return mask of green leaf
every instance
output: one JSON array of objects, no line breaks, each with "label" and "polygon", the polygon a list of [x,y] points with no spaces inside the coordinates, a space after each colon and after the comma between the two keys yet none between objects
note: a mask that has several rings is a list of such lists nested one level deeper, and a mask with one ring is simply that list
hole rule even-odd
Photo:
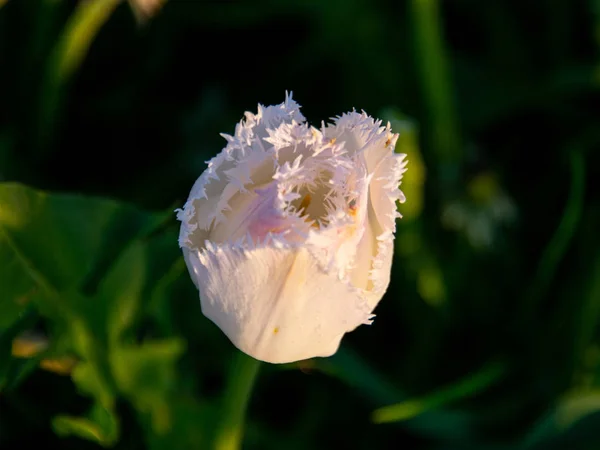
[{"label": "green leaf", "polygon": [[97,0],[80,2],[70,17],[52,51],[45,74],[40,107],[39,128],[37,135],[40,147],[46,149],[51,148],[52,139],[61,117],[64,105],[65,89],[67,83],[83,62],[95,37],[101,28],[109,19],[113,11],[122,0]]},{"label": "green leaf", "polygon": [[[374,405],[381,404],[386,404],[403,401],[408,396],[392,384],[381,374],[369,366],[369,364],[358,355],[347,348],[341,348],[336,354],[329,358],[315,360],[318,369],[330,375],[338,378],[350,387],[355,389]],[[458,411],[431,410],[409,419],[403,423],[405,427],[423,435],[430,437],[434,436],[443,439],[468,439],[474,436],[475,428],[473,418],[466,413]]]},{"label": "green leaf", "polygon": [[[0,230],[0,265],[2,268],[2,279],[0,279],[0,331],[9,327],[17,319],[27,306],[28,301],[33,288],[30,281],[25,277],[21,276],[22,271],[22,267],[10,247],[6,243],[6,241]],[[8,280],[14,280],[14,283],[8,283]]]},{"label": "green leaf", "polygon": [[167,335],[178,334],[179,330],[174,329],[174,319],[171,314],[173,307],[172,299],[173,291],[177,281],[186,278],[182,276],[188,272],[180,250],[177,245],[172,245],[178,239],[177,232],[164,232],[160,237],[156,237],[150,241],[148,252],[154,256],[149,259],[148,278],[154,282],[147,284],[143,297],[148,299],[147,311],[153,318],[161,332]]},{"label": "green leaf", "polygon": [[382,403],[398,401],[406,395],[400,391],[380,374],[372,368],[358,355],[347,348],[342,348],[334,355],[327,359],[317,361],[318,368],[323,371],[342,380],[351,387],[360,391],[369,398],[378,403]]},{"label": "green leaf", "polygon": [[569,427],[586,416],[596,412],[600,411],[600,389],[591,389],[569,395],[563,399],[556,409],[556,422],[560,428],[565,428]]},{"label": "green leaf", "polygon": [[76,417],[64,415],[58,416],[53,419],[52,426],[56,433],[60,436],[67,436],[72,435],[96,442],[106,447],[109,447],[115,444],[118,438],[119,430],[119,423],[113,411],[105,408],[96,403],[91,409],[87,417]]},{"label": "green leaf", "polygon": [[498,363],[492,363],[482,369],[478,372],[465,378],[450,386],[441,389],[423,398],[407,400],[396,404],[380,408],[373,412],[372,420],[376,423],[381,423],[403,421],[420,415],[430,410],[437,409],[451,402],[457,401],[475,394],[485,389],[498,380],[506,371],[506,367]]},{"label": "green leaf", "polygon": [[151,414],[152,418],[153,428],[157,434],[164,434],[171,428],[171,414],[168,401],[176,380],[175,364],[186,346],[182,340],[174,338],[168,340],[153,342],[147,342],[140,346],[124,346],[114,349],[110,355],[112,368],[116,383],[119,389],[135,406],[139,411]]},{"label": "green leaf", "polygon": [[443,37],[442,22],[439,1],[410,0],[410,7],[411,21],[413,25],[413,40],[418,57],[416,61],[419,72],[422,91],[426,108],[431,119],[430,130],[432,137],[433,150],[437,152],[439,162],[447,166],[456,164],[462,158],[462,139],[459,133],[458,116],[454,102],[454,95],[446,46]]},{"label": "green leaf", "polygon": [[[92,396],[96,400],[105,407],[110,408],[114,406],[116,394],[108,368],[103,358],[97,356],[97,350],[92,349],[83,354],[89,358],[77,364],[72,373],[72,378],[75,383],[82,393]],[[93,342],[87,335],[87,331],[82,331],[79,333],[85,340]]]},{"label": "green leaf", "polygon": [[[581,218],[585,195],[585,174],[586,170],[585,161],[581,151],[576,145],[569,154],[570,160],[570,189],[569,196],[558,225],[541,258],[533,279],[526,293],[523,303],[527,313],[532,314],[539,302],[547,295],[560,262],[568,249]],[[523,318],[528,319],[529,315],[522,314]]]},{"label": "green leaf", "polygon": [[113,343],[119,341],[123,335],[134,322],[141,306],[141,298],[146,278],[146,247],[138,241],[132,244],[117,261],[99,287],[95,302],[104,305],[104,309],[107,315],[105,324],[107,328],[108,340]]},{"label": "green leaf", "polygon": [[121,0],[103,0],[92,2],[85,2],[81,3],[70,18],[58,43],[54,51],[55,65],[55,77],[60,80],[70,77],[73,72],[79,67],[97,33],[103,24],[107,21],[115,7],[119,4]]},{"label": "green leaf", "polygon": [[46,314],[63,315],[66,306],[60,293],[80,289],[93,291],[97,283],[104,275],[110,264],[132,240],[151,232],[163,220],[161,215],[139,211],[133,207],[110,200],[74,195],[48,194],[14,183],[1,183],[0,188],[0,265],[3,269],[3,275],[0,279],[0,309],[3,313],[0,319],[0,327],[8,325],[21,310],[33,292],[39,291],[39,298]]},{"label": "green leaf", "polygon": [[[522,441],[522,448],[538,450],[572,448],[597,448],[600,441],[600,436],[597,431],[600,423],[600,391],[595,389],[571,393],[566,396],[553,408],[548,411],[531,429]],[[579,442],[581,444],[585,443],[589,447],[580,447],[575,445]]]},{"label": "green leaf", "polygon": [[51,352],[58,354],[73,352],[81,359],[72,372],[72,379],[82,393],[95,399],[95,406],[88,417],[57,417],[53,425],[59,434],[73,434],[107,445],[114,443],[118,435],[117,420],[113,413],[117,397],[122,395],[134,404],[139,411],[150,416],[156,434],[168,432],[172,420],[169,401],[176,378],[175,364],[184,349],[184,343],[178,339],[147,343],[140,346],[130,345],[127,333],[134,328],[144,308],[143,299],[163,302],[169,287],[181,271],[180,256],[174,236],[169,233],[147,239],[165,219],[165,215],[141,212],[132,207],[108,200],[70,195],[50,195],[16,184],[0,184],[0,266],[9,268],[10,280],[0,279],[0,292],[3,296],[0,311],[7,311],[5,322],[8,330],[17,319],[27,301],[38,306],[41,312],[52,319]]}]

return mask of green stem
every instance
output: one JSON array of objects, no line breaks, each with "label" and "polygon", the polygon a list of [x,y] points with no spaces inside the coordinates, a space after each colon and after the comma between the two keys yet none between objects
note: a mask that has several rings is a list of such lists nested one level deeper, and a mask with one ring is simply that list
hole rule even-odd
[{"label": "green stem", "polygon": [[447,58],[442,35],[442,27],[438,0],[411,0],[411,12],[414,25],[415,57],[426,108],[431,124],[433,146],[438,155],[438,161],[447,166],[454,166],[459,162],[461,147],[451,81],[448,66]]},{"label": "green stem", "polygon": [[260,362],[252,358],[241,352],[238,352],[230,369],[228,380],[220,414],[220,423],[218,424],[213,447],[214,450],[236,450],[241,448],[241,443],[243,436],[246,409],[249,402],[250,396],[259,370]]}]

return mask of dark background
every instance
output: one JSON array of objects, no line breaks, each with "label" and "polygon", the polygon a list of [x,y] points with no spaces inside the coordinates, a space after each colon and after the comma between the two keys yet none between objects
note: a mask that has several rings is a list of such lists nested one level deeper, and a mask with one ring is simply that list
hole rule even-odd
[{"label": "dark background", "polygon": [[[168,260],[173,274],[156,301],[154,279],[150,275],[129,333],[131,342],[176,339],[186,348],[165,364],[166,375],[146,390],[134,386],[163,369],[145,365],[133,387],[113,386],[114,406],[98,416],[88,411],[103,402],[94,387],[37,363],[70,355],[81,356],[70,319],[61,323],[62,312],[47,312],[43,298],[21,305],[11,287],[7,239],[0,249],[0,301],[6,309],[0,327],[0,342],[13,349],[0,360],[0,449],[32,444],[58,448],[98,448],[99,443],[128,449],[205,448],[234,348],[200,312],[197,294],[181,262],[173,209],[181,206],[207,161],[225,145],[219,132],[232,133],[243,112],[281,102],[289,89],[312,125],[355,108],[387,121],[402,135],[396,151],[408,153],[409,166],[402,186],[408,198],[398,228],[392,281],[372,327],[362,327],[346,337],[337,356],[283,367],[263,365],[249,408],[244,448],[589,449],[600,447],[600,417],[598,322],[600,315],[600,195],[597,187],[600,137],[600,3],[596,0],[470,0],[194,1],[170,0],[152,17],[135,16],[129,3],[120,2],[97,31],[88,24],[72,42],[90,41],[79,62],[65,50],[66,31],[84,7],[77,1],[8,0],[0,9],[0,181],[21,183],[40,191],[91,196],[94,200],[59,200],[44,217],[67,217],[75,226],[95,220],[80,206],[105,196],[153,213],[161,224],[142,239],[149,249],[140,265]],[[34,238],[29,228],[17,231],[23,243],[40,241],[47,258],[71,254],[78,241],[52,239],[42,226]],[[23,329],[33,329],[50,347],[29,360],[15,354],[13,340]],[[372,423],[372,410],[401,401],[405,419],[383,424]],[[88,416],[86,426],[57,424],[57,415]],[[106,270],[122,253],[116,244],[98,263]],[[116,241],[140,238],[126,219]],[[100,346],[103,357],[115,370],[118,351]],[[132,206],[124,206],[141,223],[150,219]],[[160,428],[154,421],[166,410],[170,425]],[[71,72],[60,69],[64,60],[74,61]],[[89,311],[82,314],[92,325],[98,316]],[[148,274],[165,274],[155,266]]]}]

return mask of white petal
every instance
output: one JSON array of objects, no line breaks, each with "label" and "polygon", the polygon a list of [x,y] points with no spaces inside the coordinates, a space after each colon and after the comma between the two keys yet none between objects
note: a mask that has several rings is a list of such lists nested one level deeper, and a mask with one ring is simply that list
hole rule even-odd
[{"label": "white petal", "polygon": [[404,197],[399,187],[404,165],[403,159],[404,155],[390,153],[381,160],[372,176],[374,176],[370,186],[368,221],[370,227],[369,231],[376,240],[375,255],[369,275],[369,304],[374,307],[386,291],[390,281],[391,268],[393,256],[393,241],[396,228],[397,200],[403,201]]},{"label": "white petal", "polygon": [[[377,254],[377,246],[376,239],[372,224],[367,215],[365,222],[365,229],[359,242],[356,247],[356,263],[351,273],[352,282],[354,286],[358,287],[366,291],[372,289],[372,283],[370,277],[372,267],[375,255]],[[374,307],[379,299],[372,301]]]},{"label": "white petal", "polygon": [[369,323],[370,310],[359,290],[323,271],[306,249],[282,249],[263,247],[250,250],[227,247],[218,247],[211,251],[204,250],[200,253],[184,252],[188,266],[199,288],[202,310],[205,315],[221,328],[235,346],[256,359],[272,363],[286,363],[314,357],[330,356],[335,353],[344,334],[364,323]]},{"label": "white petal", "polygon": [[300,107],[292,98],[292,94],[287,94],[284,102],[280,104],[266,107],[259,104],[257,115],[246,111],[245,119],[236,129],[235,136],[241,139],[247,138],[250,139],[255,138],[259,143],[269,136],[267,130],[276,128],[283,123],[302,122],[306,119],[300,112]]},{"label": "white petal", "polygon": [[267,130],[278,127],[283,124],[290,124],[305,120],[299,110],[299,105],[286,92],[286,99],[282,104],[267,107],[259,106],[257,115],[248,112],[236,128],[234,136],[223,135],[229,143],[220,153],[208,162],[208,167],[195,183],[184,207],[178,211],[178,219],[182,221],[179,244],[191,248],[199,248],[210,233],[206,233],[212,227],[229,220],[227,212],[235,209],[234,205],[242,201],[239,196],[244,194],[249,186],[256,188],[271,181],[275,170],[276,152],[272,145],[263,141],[268,135]]},{"label": "white petal", "polygon": [[365,113],[350,112],[335,119],[335,123],[323,129],[325,136],[343,143],[348,153],[356,158],[356,166],[362,166],[370,177],[368,203],[362,206],[365,213],[365,231],[357,246],[356,261],[351,276],[354,285],[365,290],[370,306],[374,308],[385,292],[389,284],[393,251],[393,242],[397,212],[396,207],[396,200],[404,201],[404,197],[399,187],[405,164],[403,155],[394,154],[394,148],[399,135],[392,133],[389,123],[386,127]]}]

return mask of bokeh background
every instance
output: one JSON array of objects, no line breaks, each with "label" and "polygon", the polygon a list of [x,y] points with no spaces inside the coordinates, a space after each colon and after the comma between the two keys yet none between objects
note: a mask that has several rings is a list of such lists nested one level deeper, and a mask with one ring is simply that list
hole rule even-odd
[{"label": "bokeh background", "polygon": [[376,311],[376,321],[348,335],[336,356],[283,366],[262,365],[248,408],[243,449],[600,449],[600,356],[598,325],[600,317],[600,189],[600,2],[596,0],[373,0],[285,1],[2,0],[0,18],[0,448],[123,449],[208,449],[235,350],[223,334],[200,313],[198,294],[188,276],[177,243],[178,229],[173,210],[181,205],[208,160],[225,145],[219,132],[231,133],[245,111],[282,102],[288,89],[313,125],[354,108],[390,122],[401,135],[396,151],[408,153],[409,166],[402,185],[408,200],[401,205],[391,286]]}]

